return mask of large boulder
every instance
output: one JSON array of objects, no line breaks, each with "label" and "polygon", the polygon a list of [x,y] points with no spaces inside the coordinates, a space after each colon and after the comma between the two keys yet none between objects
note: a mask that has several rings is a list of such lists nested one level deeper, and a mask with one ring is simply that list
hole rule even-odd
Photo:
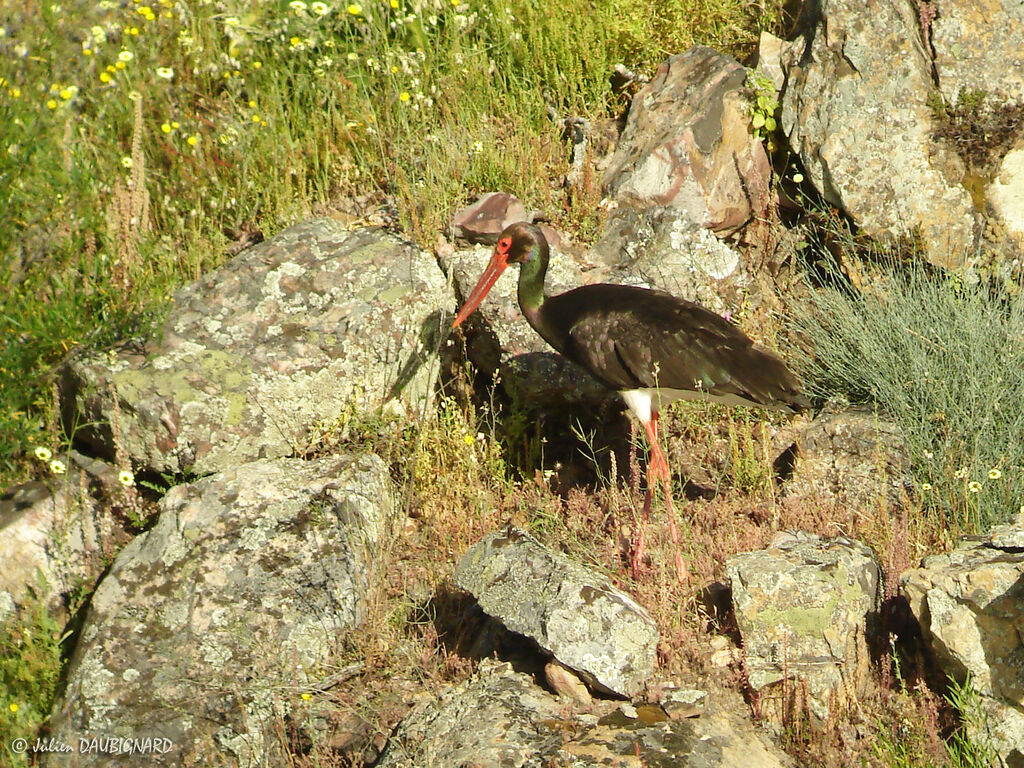
[{"label": "large boulder", "polygon": [[805,705],[819,723],[851,707],[864,693],[871,680],[868,633],[880,609],[881,569],[873,553],[860,543],[842,538],[824,538],[810,534],[785,532],[778,534],[768,549],[729,556],[726,565],[737,623],[742,637],[746,671],[751,688],[759,697],[764,714],[778,724],[783,722],[788,707]]},{"label": "large boulder", "polygon": [[[316,688],[340,633],[358,626],[365,614],[369,590],[377,575],[399,511],[388,469],[378,457],[341,455],[317,460],[282,459],[253,462],[172,489],[160,502],[161,514],[155,528],[137,537],[121,552],[95,592],[50,719],[51,733],[56,742],[76,746],[82,736],[137,740],[156,739],[171,746],[159,755],[146,755],[156,765],[208,764],[273,765],[281,745],[277,732],[292,699],[281,692]],[[77,754],[77,766],[137,764],[138,758],[101,749]],[[50,753],[45,765],[64,765],[62,754]]]},{"label": "large boulder", "polygon": [[453,303],[446,281],[431,255],[379,229],[349,230],[332,219],[314,219],[291,227],[269,241],[256,245],[177,293],[161,336],[140,349],[127,345],[103,354],[73,354],[62,369],[61,402],[69,432],[109,459],[119,453],[139,468],[170,474],[207,474],[254,459],[292,455],[304,450],[319,425],[328,425],[345,414],[368,414],[386,404],[415,415],[430,404],[437,372],[436,355],[445,327],[445,310]]},{"label": "large boulder", "polygon": [[983,717],[968,718],[972,740],[994,746],[1007,766],[1024,765],[1024,628],[1024,526],[1017,524],[996,527],[987,536],[965,538],[949,553],[926,557],[921,567],[904,573],[901,580],[902,591],[921,626],[923,636],[944,672],[962,684],[968,682],[980,699]]},{"label": "large boulder", "polygon": [[962,184],[964,165],[950,146],[933,138],[937,123],[928,100],[935,95],[930,56],[924,48],[918,26],[918,13],[911,0],[891,0],[868,4],[855,0],[810,0],[803,6],[802,37],[784,48],[781,61],[787,80],[782,95],[781,124],[794,152],[798,154],[809,180],[827,201],[843,209],[865,233],[876,238],[916,237],[930,263],[950,269],[966,264],[977,237],[972,198]]},{"label": "large boulder", "polygon": [[639,693],[654,671],[659,630],[645,609],[603,577],[546,548],[527,533],[510,526],[490,534],[472,546],[461,559],[455,574],[456,584],[474,595],[485,612],[499,619],[510,630],[525,635],[601,691],[629,697]]}]

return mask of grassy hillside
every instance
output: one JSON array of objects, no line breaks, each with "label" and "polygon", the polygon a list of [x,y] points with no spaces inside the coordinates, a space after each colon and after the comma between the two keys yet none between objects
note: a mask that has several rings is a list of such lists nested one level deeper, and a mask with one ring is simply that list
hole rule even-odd
[{"label": "grassy hillside", "polygon": [[572,0],[554,15],[546,4],[523,0],[495,4],[439,0],[352,2],[180,2],[157,0],[17,4],[7,0],[0,33],[0,258],[0,340],[0,387],[0,486],[24,474],[26,450],[53,421],[48,370],[75,344],[108,342],[145,328],[159,315],[170,290],[224,260],[229,244],[258,229],[268,235],[309,212],[340,207],[359,215],[386,204],[409,234],[428,244],[457,207],[482,190],[507,189],[573,228],[596,200],[572,200],[551,182],[565,165],[565,149],[549,113],[600,118],[621,113],[625,97],[611,93],[608,76],[618,62],[638,71],[651,71],[665,56],[701,42],[741,55],[751,52],[759,27],[777,22],[779,2],[760,7],[736,0],[669,2],[654,0]]}]

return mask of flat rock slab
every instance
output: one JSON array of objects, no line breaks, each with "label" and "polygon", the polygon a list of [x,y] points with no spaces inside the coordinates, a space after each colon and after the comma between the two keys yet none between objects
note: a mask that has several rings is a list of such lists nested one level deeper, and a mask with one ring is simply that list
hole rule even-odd
[{"label": "flat rock slab", "polygon": [[980,696],[983,709],[988,717],[988,732],[971,734],[976,739],[990,739],[1007,765],[1024,764],[1024,646],[1021,642],[1024,631],[1024,528],[1019,523],[996,527],[985,537],[962,540],[950,553],[926,557],[921,567],[904,573],[901,580],[902,591],[922,628],[922,633],[944,672],[962,683],[970,675],[970,684]]},{"label": "flat rock slab", "polygon": [[793,762],[749,722],[742,699],[724,702],[699,717],[673,721],[656,706],[646,706],[641,717],[635,708],[629,717],[617,708],[600,715],[574,713],[566,704],[535,685],[529,676],[514,672],[508,664],[484,660],[475,676],[462,685],[454,686],[422,702],[399,725],[387,745],[377,768],[464,768],[471,765],[493,768],[543,768],[547,766],[618,766],[625,768],[781,768]]},{"label": "flat rock slab", "polygon": [[[277,734],[296,688],[315,684],[340,633],[358,625],[398,513],[388,469],[377,456],[335,456],[313,461],[283,459],[254,462],[172,489],[160,503],[161,513],[155,528],[137,537],[121,552],[95,592],[50,720],[52,737],[73,747],[88,738],[168,739],[172,747],[162,755],[146,755],[146,765],[268,765],[280,744]],[[93,753],[76,755],[76,766],[137,764],[138,757]],[[44,765],[67,765],[67,756],[53,753]]]},{"label": "flat rock slab", "polygon": [[499,619],[508,629],[526,636],[600,690],[623,696],[637,695],[654,671],[658,638],[657,628],[647,611],[606,579],[544,546],[527,533],[510,526],[488,535],[469,549],[459,563],[454,578],[457,585],[474,595],[485,612]]},{"label": "flat rock slab", "polygon": [[[745,667],[751,687],[757,692],[785,681],[795,690],[794,679],[806,685],[808,706],[812,714],[823,720],[855,701],[872,679],[866,626],[879,612],[881,569],[872,551],[860,543],[842,538],[824,538],[800,532],[778,534],[769,549],[732,555],[725,564],[733,595],[734,608],[746,658]],[[782,714],[767,706],[766,714],[773,717]],[[770,696],[762,696],[762,702],[768,704]]]},{"label": "flat rock slab", "polygon": [[334,220],[324,218],[305,221],[244,252],[178,293],[160,339],[141,349],[124,348],[104,354],[73,354],[63,367],[60,398],[66,423],[99,454],[112,458],[117,434],[121,452],[137,467],[170,474],[206,474],[258,458],[272,458],[300,453],[321,424],[331,424],[344,413],[369,413],[386,403],[415,414],[429,406],[437,373],[436,352],[446,327],[445,313],[454,303],[451,291],[433,256],[379,229],[349,230]]}]

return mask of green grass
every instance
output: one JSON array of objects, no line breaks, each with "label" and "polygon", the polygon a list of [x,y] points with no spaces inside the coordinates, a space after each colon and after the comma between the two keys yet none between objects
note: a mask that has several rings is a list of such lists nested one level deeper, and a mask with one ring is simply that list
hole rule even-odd
[{"label": "green grass", "polygon": [[812,393],[824,398],[840,392],[855,402],[874,402],[895,421],[908,444],[920,502],[955,529],[972,531],[1015,517],[1024,501],[1024,415],[1019,406],[1024,387],[1024,294],[992,290],[988,283],[968,284],[958,277],[928,272],[919,262],[898,264],[890,260],[887,266],[870,268],[870,286],[855,294],[835,270],[827,271],[831,286],[810,292],[808,301],[793,317],[813,353],[803,363]]},{"label": "green grass", "polygon": [[[40,726],[48,716],[54,696],[60,668],[60,642],[61,628],[59,622],[49,614],[41,601],[33,597],[21,609],[0,622],[0,765],[25,766],[29,765],[25,754],[12,751],[13,740],[23,738],[32,743]],[[40,583],[40,593],[46,594],[45,585]]]},{"label": "green grass", "polygon": [[362,3],[219,0],[180,7],[171,0],[136,0],[131,1],[21,5],[0,30],[0,210],[0,411],[0,485],[27,474],[25,455],[53,418],[48,372],[70,348],[85,342],[96,346],[151,329],[163,314],[170,291],[223,261],[227,242],[250,230],[271,234],[297,218],[360,197],[364,207],[393,204],[407,233],[428,246],[456,208],[480,192],[505,188],[569,227],[593,213],[557,183],[567,164],[559,129],[547,114],[614,117],[626,102],[609,88],[609,74],[617,62],[648,73],[667,55],[699,42],[741,55],[751,52],[759,29],[779,24],[781,2],[753,6],[739,0],[574,0],[556,10],[534,0],[511,0],[497,4],[443,0],[378,0]]}]

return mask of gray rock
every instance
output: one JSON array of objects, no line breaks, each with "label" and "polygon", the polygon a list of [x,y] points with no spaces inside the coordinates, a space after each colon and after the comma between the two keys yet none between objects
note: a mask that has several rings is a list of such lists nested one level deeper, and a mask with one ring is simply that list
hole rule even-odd
[{"label": "gray rock", "polygon": [[15,486],[0,496],[0,606],[0,619],[27,600],[29,590],[42,600],[51,615],[63,621],[68,619],[68,600],[71,593],[80,588],[90,589],[105,567],[107,557],[128,537],[120,523],[114,519],[110,505],[97,503],[95,492],[115,493],[119,490],[115,468],[102,462],[90,459],[72,450],[59,457],[67,467],[67,473],[52,478],[48,483],[34,481]]},{"label": "gray rock", "polygon": [[810,0],[803,8],[804,41],[783,49],[783,67],[788,78],[782,96],[782,126],[813,184],[829,202],[844,209],[869,236],[880,238],[918,234],[928,262],[951,269],[965,264],[977,239],[972,199],[962,184],[963,164],[952,149],[931,139],[935,124],[927,99],[935,93],[929,57],[922,46],[917,14],[910,0],[868,4],[855,0]]},{"label": "gray rock", "polygon": [[[169,738],[172,748],[164,755],[146,757],[156,765],[179,765],[183,763],[265,765],[280,743],[274,733],[287,713],[288,690],[315,684],[339,633],[359,625],[366,608],[366,597],[398,514],[388,468],[373,455],[332,457],[313,461],[282,459],[250,463],[171,490],[160,502],[161,514],[155,528],[137,537],[122,551],[95,593],[50,719],[53,738],[72,744],[89,734],[118,738]],[[95,753],[78,755],[78,766],[131,764],[136,758]],[[60,755],[50,755],[47,765],[61,765]]]},{"label": "gray rock", "polygon": [[619,207],[609,221],[602,236],[587,255],[599,267],[587,275],[589,280],[625,284],[660,289],[687,300],[694,301],[713,311],[723,314],[742,305],[756,288],[756,282],[749,272],[744,259],[736,249],[723,242],[707,229],[688,221],[676,209],[651,207],[641,211],[631,207]]},{"label": "gray rock", "polygon": [[672,721],[657,707],[645,706],[643,717],[630,717],[617,709],[600,716],[574,713],[556,698],[536,687],[528,676],[512,671],[510,665],[484,660],[474,678],[423,702],[398,725],[377,768],[462,768],[471,764],[499,768],[538,768],[555,765],[577,768],[599,765],[641,765],[664,768],[779,768],[792,765],[792,761],[750,724],[740,697],[725,698],[700,717]]},{"label": "gray rock", "polygon": [[1024,634],[1024,550],[1014,545],[1024,540],[1024,527],[1018,525],[1000,526],[982,540],[963,538],[950,553],[927,557],[920,568],[905,572],[901,579],[902,590],[922,628],[922,633],[944,672],[962,683],[970,675],[970,684],[980,696],[987,719],[987,732],[981,732],[975,727],[970,735],[977,743],[988,741],[1000,754],[1006,765],[1024,764],[1024,645],[1020,642]]},{"label": "gray rock", "polygon": [[454,578],[456,584],[474,595],[485,612],[500,619],[507,628],[531,638],[543,649],[599,690],[631,697],[640,691],[653,672],[659,632],[647,611],[603,577],[549,550],[523,531],[509,527],[490,534],[470,548],[459,563]]},{"label": "gray rock", "polygon": [[[772,686],[786,686],[790,692],[806,687],[806,703],[812,715],[822,721],[853,704],[872,680],[867,641],[867,622],[879,610],[881,569],[873,553],[862,544],[842,538],[828,539],[804,533],[779,533],[768,549],[729,556],[725,567],[731,583],[736,619],[743,641],[749,685],[759,693]],[[783,697],[761,696],[765,714],[780,724],[783,713],[771,707]]]},{"label": "gray rock", "polygon": [[796,442],[798,451],[792,474],[785,487],[785,497],[791,499],[805,497],[843,507],[864,508],[884,498],[890,506],[897,506],[912,486],[907,449],[896,426],[868,408],[829,404],[798,436]]},{"label": "gray rock", "polygon": [[639,208],[666,207],[679,211],[687,221],[726,235],[736,231],[753,217],[763,215],[770,200],[771,170],[762,144],[752,135],[748,110],[749,93],[744,84],[748,71],[731,57],[699,45],[664,62],[647,85],[633,99],[625,127],[604,179],[606,194],[623,204]]},{"label": "gray rock", "polygon": [[934,64],[940,90],[947,102],[955,102],[962,89],[982,90],[1004,103],[1024,103],[1024,6],[1017,0],[934,0],[930,4],[935,15],[930,24],[930,41],[934,50]]},{"label": "gray rock", "polygon": [[481,663],[479,673],[464,685],[447,689],[436,698],[430,697],[404,719],[388,742],[377,768],[419,768],[423,766],[442,768],[475,765],[501,767],[543,765],[537,759],[539,753],[555,753],[562,740],[559,730],[544,723],[557,721],[561,702],[532,683],[528,676],[513,672],[510,665],[486,660]]},{"label": "gray rock", "polygon": [[384,405],[417,414],[429,405],[437,372],[435,354],[446,325],[444,310],[454,304],[447,283],[431,255],[378,229],[348,230],[331,219],[314,219],[291,227],[269,241],[252,247],[178,293],[160,340],[140,351],[125,348],[102,355],[74,354],[62,368],[61,397],[66,422],[77,425],[76,439],[89,441],[97,452],[112,458],[115,442],[136,467],[174,474],[212,472],[253,459],[290,455],[302,449],[316,425],[336,421],[344,412],[369,413]]}]

